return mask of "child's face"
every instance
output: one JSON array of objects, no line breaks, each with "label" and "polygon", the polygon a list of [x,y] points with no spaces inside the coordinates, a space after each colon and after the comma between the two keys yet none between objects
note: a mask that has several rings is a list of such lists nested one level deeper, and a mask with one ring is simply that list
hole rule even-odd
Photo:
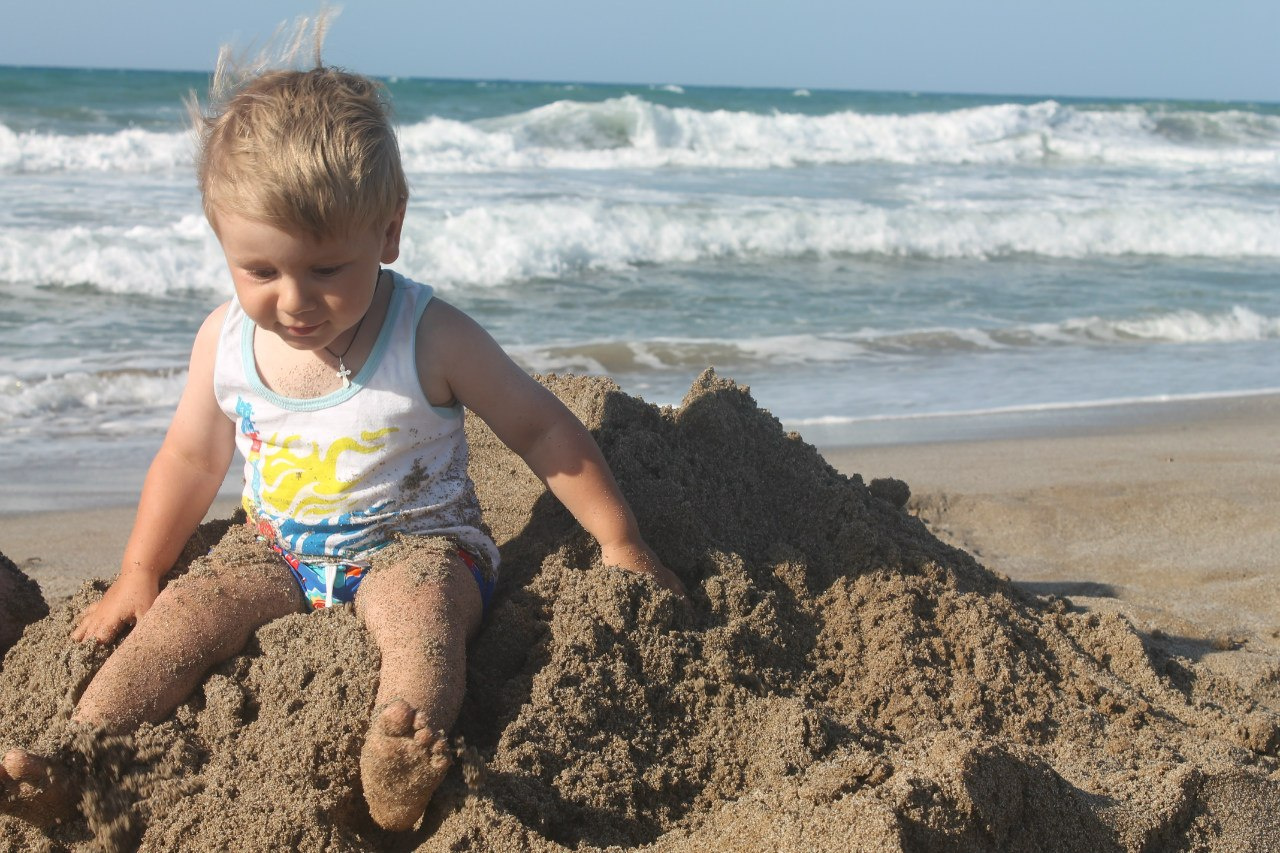
[{"label": "child's face", "polygon": [[384,226],[367,229],[345,237],[318,239],[308,234],[288,232],[256,220],[229,213],[217,212],[215,227],[232,276],[238,300],[248,316],[261,328],[273,333],[295,349],[315,351],[328,346],[362,319],[373,300],[379,265],[396,260],[404,210],[402,206]]}]

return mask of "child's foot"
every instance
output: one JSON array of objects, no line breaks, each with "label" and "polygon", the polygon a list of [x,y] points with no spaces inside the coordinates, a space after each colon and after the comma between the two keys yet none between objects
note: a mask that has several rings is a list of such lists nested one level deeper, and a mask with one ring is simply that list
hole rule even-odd
[{"label": "child's foot", "polygon": [[430,731],[424,712],[414,710],[405,700],[396,700],[384,708],[373,720],[361,754],[360,768],[364,794],[374,821],[386,830],[401,831],[412,829],[422,814],[452,761],[445,733]]},{"label": "child's foot", "polygon": [[21,749],[11,749],[0,762],[0,811],[39,826],[48,826],[71,814],[77,799],[76,792],[66,770],[57,764]]}]

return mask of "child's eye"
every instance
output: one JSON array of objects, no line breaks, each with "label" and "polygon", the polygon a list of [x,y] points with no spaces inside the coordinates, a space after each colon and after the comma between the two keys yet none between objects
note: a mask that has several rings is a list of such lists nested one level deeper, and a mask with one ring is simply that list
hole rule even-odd
[{"label": "child's eye", "polygon": [[326,277],[336,275],[341,270],[342,266],[338,265],[336,266],[331,266],[315,268],[314,271],[316,275]]},{"label": "child's eye", "polygon": [[267,281],[274,277],[275,271],[269,268],[246,269],[247,274],[252,278],[261,281]]}]

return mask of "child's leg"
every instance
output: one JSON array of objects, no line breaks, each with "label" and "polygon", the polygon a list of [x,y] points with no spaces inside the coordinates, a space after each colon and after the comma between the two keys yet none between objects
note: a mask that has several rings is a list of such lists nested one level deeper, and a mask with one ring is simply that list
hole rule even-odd
[{"label": "child's leg", "polygon": [[[157,722],[169,715],[190,693],[209,669],[240,651],[254,629],[280,616],[300,611],[301,593],[288,568],[264,546],[221,559],[216,548],[210,566],[177,579],[160,593],[153,605],[90,681],[74,712],[72,720],[118,732],[130,730],[142,722]],[[64,769],[24,750],[14,749],[0,759],[0,810],[43,823],[42,815],[58,816],[75,804],[65,801],[74,794]]]},{"label": "child's leg", "polygon": [[356,607],[381,652],[380,680],[371,725],[361,756],[361,780],[372,817],[381,827],[397,831],[410,829],[421,816],[450,763],[446,736],[461,708],[466,682],[466,646],[482,621],[482,602],[475,578],[456,553],[441,549],[435,539],[416,549],[397,548],[369,572],[356,595]]},{"label": "child's leg", "polygon": [[101,667],[82,695],[72,719],[114,731],[128,731],[142,722],[160,722],[188,697],[210,669],[241,651],[253,630],[279,617],[301,610],[301,592],[284,562],[263,547],[255,558],[213,563],[212,568],[184,575],[165,588],[139,623]]}]

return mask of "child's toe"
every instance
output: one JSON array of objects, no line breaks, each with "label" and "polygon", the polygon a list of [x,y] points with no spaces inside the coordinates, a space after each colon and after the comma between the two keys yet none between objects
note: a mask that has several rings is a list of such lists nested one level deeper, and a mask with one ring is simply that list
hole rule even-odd
[{"label": "child's toe", "polygon": [[415,729],[415,719],[416,715],[413,708],[403,700],[395,700],[389,704],[378,717],[377,722],[378,728],[382,734],[393,737],[406,737],[412,735]]},{"label": "child's toe", "polygon": [[23,749],[12,749],[5,754],[0,762],[0,780],[17,781],[27,780],[36,775],[41,768],[34,757]]}]

